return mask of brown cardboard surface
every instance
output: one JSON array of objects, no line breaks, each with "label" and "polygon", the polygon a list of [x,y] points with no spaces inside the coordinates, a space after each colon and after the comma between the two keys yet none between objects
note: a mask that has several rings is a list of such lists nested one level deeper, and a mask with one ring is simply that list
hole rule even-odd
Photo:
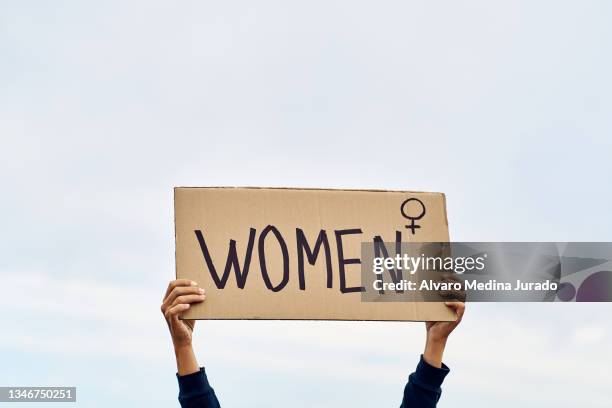
[{"label": "brown cardboard surface", "polygon": [[[396,231],[401,231],[403,242],[437,242],[449,240],[445,201],[443,193],[395,191],[267,188],[189,187],[176,187],[175,192],[176,277],[195,281],[206,290],[207,300],[202,304],[193,306],[183,317],[193,319],[381,320],[430,321],[454,320],[454,316],[442,303],[394,302],[362,302],[360,292],[343,293],[340,288],[341,272],[338,239],[341,239],[343,259],[360,258],[361,242],[371,241],[375,235],[389,242],[395,241]],[[329,245],[332,274],[329,282],[325,244],[321,246],[314,264],[309,263],[308,252],[298,245],[297,229],[301,229],[311,252],[324,229]],[[412,222],[401,214],[402,203],[414,197],[425,205],[425,214],[415,222],[420,228],[414,229],[414,235],[407,226]],[[235,246],[240,272],[244,271],[246,262],[249,266],[243,288],[239,287],[236,271],[232,266],[225,283],[219,281],[224,274],[232,239]],[[345,264],[344,268],[345,288],[360,286],[360,264]],[[418,217],[421,210],[417,201],[413,200],[405,207],[409,217]],[[299,252],[303,252],[303,290],[300,286]],[[252,248],[250,263],[245,258],[251,236]],[[204,253],[208,253],[215,272],[210,269]],[[262,273],[262,264],[268,273]]]}]

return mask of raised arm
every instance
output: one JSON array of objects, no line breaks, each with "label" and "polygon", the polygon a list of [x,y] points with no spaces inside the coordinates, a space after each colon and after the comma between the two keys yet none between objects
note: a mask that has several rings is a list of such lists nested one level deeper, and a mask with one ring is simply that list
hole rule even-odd
[{"label": "raised arm", "polygon": [[203,302],[206,297],[203,289],[197,286],[197,283],[189,280],[180,279],[171,282],[168,286],[161,308],[169,328],[173,343],[177,367],[177,376],[179,384],[179,401],[182,408],[219,408],[220,405],[213,389],[209,384],[204,368],[199,368],[192,344],[192,337],[195,324],[195,320],[181,320],[180,315],[191,307],[191,304]]},{"label": "raised arm", "polygon": [[449,372],[449,368],[441,362],[448,337],[461,321],[464,313],[465,307],[464,303],[460,302],[445,302],[446,306],[454,310],[457,317],[457,321],[447,322],[426,322],[426,343],[424,352],[420,359],[415,372],[409,376],[409,380],[404,390],[404,394],[402,404],[400,408],[435,408],[441,395],[441,386],[445,377]]}]

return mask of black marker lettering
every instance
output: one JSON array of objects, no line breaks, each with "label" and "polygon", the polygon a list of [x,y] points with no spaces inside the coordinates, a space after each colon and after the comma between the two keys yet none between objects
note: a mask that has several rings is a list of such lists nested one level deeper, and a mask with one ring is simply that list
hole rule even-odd
[{"label": "black marker lettering", "polygon": [[[374,253],[374,257],[381,257],[388,258],[390,257],[384,242],[381,236],[378,235],[373,238]],[[394,283],[398,283],[402,281],[403,277],[403,273],[402,269],[397,269],[393,268],[388,270],[391,278]],[[401,254],[401,232],[396,230],[396,239],[395,246],[396,254]],[[401,289],[396,289],[396,293],[402,293],[405,292]],[[379,291],[380,294],[384,294],[386,292],[381,288]],[[380,280],[382,280],[382,272],[380,275]]]},{"label": "black marker lettering", "polygon": [[201,231],[197,230],[194,231],[197,238],[206,263],[210,273],[218,289],[224,289],[230,274],[230,271],[233,267],[235,272],[238,288],[244,289],[249,269],[254,242],[256,230],[250,227],[249,239],[244,262],[244,266],[242,272],[238,260],[235,240],[230,240],[228,254],[223,275],[220,279],[218,275]]},{"label": "black marker lettering", "polygon": [[333,274],[330,248],[326,232],[325,230],[321,230],[318,236],[313,251],[310,247],[302,229],[296,228],[297,253],[298,255],[298,266],[299,286],[300,290],[305,290],[304,261],[304,252],[306,254],[309,264],[314,265],[322,245],[325,253],[327,277],[327,288],[332,288],[333,284]]},{"label": "black marker lettering", "polygon": [[[284,288],[288,282],[289,278],[289,257],[286,244],[282,236],[276,227],[269,225],[261,232],[259,239],[258,246],[261,273],[267,288],[274,292],[278,292]],[[268,273],[265,258],[265,239],[269,232],[273,233],[277,240],[281,249],[283,258],[283,278],[277,286],[273,286]]]},{"label": "black marker lettering", "polygon": [[340,285],[340,289],[341,293],[364,292],[366,288],[359,286],[361,287],[346,287],[346,276],[345,265],[354,264],[360,264],[361,260],[358,258],[353,258],[345,259],[343,250],[342,237],[343,235],[356,234],[361,234],[363,230],[359,229],[348,229],[344,230],[336,230],[335,233],[338,253],[339,269]]}]

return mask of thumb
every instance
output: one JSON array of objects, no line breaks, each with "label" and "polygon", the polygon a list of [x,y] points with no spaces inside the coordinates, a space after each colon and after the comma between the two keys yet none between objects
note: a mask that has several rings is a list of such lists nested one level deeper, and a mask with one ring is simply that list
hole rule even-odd
[{"label": "thumb", "polygon": [[445,305],[453,310],[457,318],[456,324],[460,322],[463,316],[465,309],[465,304],[462,302],[458,302],[454,301],[456,302],[445,302]]}]

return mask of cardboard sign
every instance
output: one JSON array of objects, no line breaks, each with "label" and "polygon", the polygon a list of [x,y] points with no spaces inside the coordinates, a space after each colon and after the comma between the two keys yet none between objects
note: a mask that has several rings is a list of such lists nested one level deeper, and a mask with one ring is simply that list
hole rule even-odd
[{"label": "cardboard sign", "polygon": [[396,191],[248,188],[203,188],[175,187],[176,277],[194,280],[207,291],[207,301],[193,307],[183,317],[191,319],[267,319],[445,321],[454,320],[454,316],[442,303],[397,302],[361,302],[360,243],[371,241],[376,237],[385,241],[420,242],[449,241],[444,194]]}]

